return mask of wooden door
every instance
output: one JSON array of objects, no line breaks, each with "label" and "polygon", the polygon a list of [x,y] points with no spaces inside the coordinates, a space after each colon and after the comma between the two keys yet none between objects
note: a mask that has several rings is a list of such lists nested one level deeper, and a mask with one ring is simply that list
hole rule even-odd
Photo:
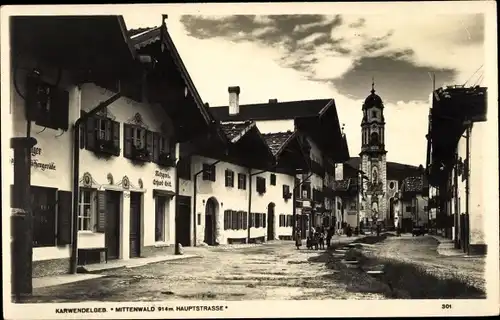
[{"label": "wooden door", "polygon": [[205,223],[205,233],[204,242],[209,245],[214,245],[215,241],[214,223],[215,221],[215,205],[212,199],[208,200],[206,204]]},{"label": "wooden door", "polygon": [[268,206],[267,225],[267,241],[274,240],[275,236],[274,223],[274,213],[275,205],[272,203],[271,202]]},{"label": "wooden door", "polygon": [[132,258],[140,256],[140,240],[141,236],[140,227],[141,205],[141,193],[131,192],[130,195],[130,230],[129,234],[130,248],[130,257]]},{"label": "wooden door", "polygon": [[106,191],[107,208],[106,217],[105,244],[108,249],[108,259],[119,259],[120,229],[120,193],[115,191]]},{"label": "wooden door", "polygon": [[187,246],[191,245],[190,235],[191,233],[191,197],[185,196],[177,196],[176,202],[177,200],[176,216],[175,220],[176,224],[176,242],[180,243],[183,246]]}]

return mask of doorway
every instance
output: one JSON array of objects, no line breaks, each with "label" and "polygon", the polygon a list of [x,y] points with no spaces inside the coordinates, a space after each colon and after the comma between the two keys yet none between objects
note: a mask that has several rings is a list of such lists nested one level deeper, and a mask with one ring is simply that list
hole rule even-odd
[{"label": "doorway", "polygon": [[140,244],[141,234],[140,229],[141,207],[142,193],[132,192],[130,194],[130,231],[129,235],[130,247],[130,258],[139,257],[140,255]]},{"label": "doorway", "polygon": [[107,208],[106,217],[105,240],[105,245],[108,249],[108,259],[119,259],[120,229],[120,204],[121,196],[119,192],[107,190],[106,193],[106,210]]},{"label": "doorway", "polygon": [[275,204],[271,202],[268,206],[267,223],[267,240],[270,241],[275,239],[275,228],[274,224],[275,212]]},{"label": "doorway", "polygon": [[215,233],[217,216],[216,218],[217,205],[217,201],[213,198],[209,198],[206,203],[205,220],[205,225],[204,242],[209,245],[216,245],[216,238]]},{"label": "doorway", "polygon": [[183,246],[187,246],[191,245],[191,236],[190,238],[191,230],[191,197],[187,196],[182,196],[178,195],[176,198],[177,203],[175,223],[176,225],[176,243],[178,242]]}]

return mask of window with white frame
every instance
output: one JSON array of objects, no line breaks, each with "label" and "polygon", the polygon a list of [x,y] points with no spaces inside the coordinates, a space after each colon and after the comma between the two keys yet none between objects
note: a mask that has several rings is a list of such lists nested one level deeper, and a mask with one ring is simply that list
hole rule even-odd
[{"label": "window with white frame", "polygon": [[133,127],[132,130],[132,142],[134,146],[138,149],[141,149],[145,147],[146,137],[146,131],[144,128],[138,127]]},{"label": "window with white frame", "polygon": [[96,219],[95,215],[96,209],[95,202],[94,191],[90,189],[80,189],[79,200],[78,226],[79,231],[94,231],[94,226]]}]

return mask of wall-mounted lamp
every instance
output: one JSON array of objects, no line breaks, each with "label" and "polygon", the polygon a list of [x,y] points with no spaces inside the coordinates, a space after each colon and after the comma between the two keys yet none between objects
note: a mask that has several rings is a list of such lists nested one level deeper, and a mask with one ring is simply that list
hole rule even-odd
[{"label": "wall-mounted lamp", "polygon": [[221,201],[221,207],[223,207],[223,203]]},{"label": "wall-mounted lamp", "polygon": [[204,200],[203,200],[202,203],[204,206],[206,201]]}]

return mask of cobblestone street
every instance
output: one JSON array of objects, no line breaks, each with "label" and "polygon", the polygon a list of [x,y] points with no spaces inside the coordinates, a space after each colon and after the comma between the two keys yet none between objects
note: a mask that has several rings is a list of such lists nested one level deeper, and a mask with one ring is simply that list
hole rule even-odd
[{"label": "cobblestone street", "polygon": [[[394,298],[393,289],[388,289],[386,280],[370,275],[366,271],[373,267],[368,263],[364,263],[362,258],[351,258],[360,252],[369,259],[385,264],[387,277],[400,277],[398,298],[414,298],[419,296],[414,290],[412,281],[418,278],[420,293],[430,292],[434,278],[425,279],[415,273],[417,269],[437,279],[450,279],[456,283],[482,289],[484,282],[483,272],[484,258],[445,257],[436,253],[437,241],[429,236],[411,238],[406,235],[399,237],[390,236],[375,244],[358,245],[357,249],[344,247],[356,239],[343,237],[334,241],[335,251],[296,249],[291,241],[279,241],[261,245],[184,248],[187,254],[198,254],[198,258],[161,262],[133,268],[122,268],[104,272],[104,277],[75,283],[35,289],[33,296],[23,302],[109,301],[206,300],[270,300],[372,299]],[[347,266],[344,260],[361,259],[358,266]],[[391,265],[394,261],[408,264],[403,271]]]},{"label": "cobblestone street", "polygon": [[186,253],[195,253],[201,255],[201,258],[157,263],[131,269],[125,268],[105,272],[106,277],[51,287],[35,289],[33,297],[25,302],[102,301],[151,301],[177,299],[247,300],[252,299],[378,299],[382,296],[366,293],[354,293],[349,291],[344,284],[333,281],[331,277],[335,270],[329,270],[321,257],[325,250],[309,251],[304,249],[296,250],[292,241],[279,241],[273,243],[249,247],[186,248]]}]

